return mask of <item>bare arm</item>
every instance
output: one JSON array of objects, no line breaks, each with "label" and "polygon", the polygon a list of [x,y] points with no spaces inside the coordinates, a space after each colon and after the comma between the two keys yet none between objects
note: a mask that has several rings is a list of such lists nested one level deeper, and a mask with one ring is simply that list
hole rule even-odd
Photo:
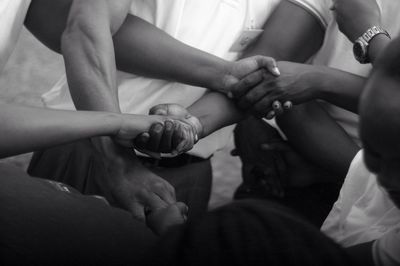
[{"label": "bare arm", "polygon": [[112,35],[119,29],[126,17],[130,2],[126,0],[118,1],[96,0],[74,0],[71,6],[66,26],[61,39],[61,50],[65,60],[66,71],[71,94],[77,109],[82,110],[94,110],[119,112],[119,107],[117,93],[115,56]]},{"label": "bare arm", "polygon": [[[264,31],[257,42],[253,45],[244,53],[242,57],[246,57],[258,54],[270,56],[278,60],[282,60],[304,62],[316,52],[322,43],[324,32],[317,20],[302,8],[287,1],[282,1],[268,20],[264,26]],[[194,115],[203,116],[201,120],[206,128],[211,132],[220,128],[239,121],[244,117],[244,113],[238,110],[231,100],[216,93],[210,93],[195,103],[189,108]],[[208,113],[208,110],[212,110],[220,106],[224,106],[225,112],[218,112],[218,115],[201,115]],[[245,79],[241,82],[245,84],[251,83],[250,79]]]},{"label": "bare arm", "polygon": [[85,138],[109,135],[124,139],[134,139],[137,134],[148,130],[153,123],[164,121],[161,117],[151,116],[129,115],[120,115],[112,113],[83,111],[79,112],[48,110],[41,108],[36,108],[5,104],[0,104],[0,136],[0,158],[50,147]]}]

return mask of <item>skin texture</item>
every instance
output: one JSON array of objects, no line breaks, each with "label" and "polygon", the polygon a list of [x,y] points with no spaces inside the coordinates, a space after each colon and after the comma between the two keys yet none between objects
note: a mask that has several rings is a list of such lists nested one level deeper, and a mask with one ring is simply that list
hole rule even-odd
[{"label": "skin texture", "polygon": [[133,140],[139,134],[148,130],[155,123],[163,123],[167,119],[162,116],[120,115],[102,112],[77,112],[48,110],[41,108],[35,108],[18,106],[6,104],[0,104],[0,120],[1,124],[0,133],[0,149],[2,158],[35,150],[58,145],[77,140],[94,136],[99,136],[110,135],[126,143],[126,147],[130,147]]},{"label": "skin texture", "polygon": [[[396,206],[400,209],[400,180],[399,175],[400,169],[399,165],[400,159],[400,141],[399,137],[400,123],[398,116],[400,110],[399,106],[400,96],[400,82],[399,75],[400,67],[398,63],[400,58],[400,54],[398,50],[400,43],[400,39],[395,39],[387,48],[377,60],[375,67],[367,83],[363,93],[360,108],[360,133],[364,147],[364,159],[367,166],[371,171],[377,174],[379,184],[386,190]],[[373,265],[373,259],[370,253],[372,243],[368,243],[349,248],[350,254],[358,261],[360,265]]]},{"label": "skin texture", "polygon": [[400,55],[398,51],[398,47],[400,40],[396,38],[388,47],[383,54],[370,78],[363,96],[360,108],[361,120],[361,136],[365,146],[365,161],[369,169],[373,172],[377,173],[379,182],[388,192],[395,204],[400,208],[400,180],[399,176],[400,146],[399,136],[400,124],[398,117],[399,111],[400,92],[399,67],[398,62]]},{"label": "skin texture", "polygon": [[331,9],[333,11],[340,30],[348,37],[350,41],[354,42],[358,38],[369,28],[373,26],[380,26],[382,22],[381,21],[381,12],[378,4],[376,0],[353,0],[349,1],[343,0],[333,0]]},{"label": "skin texture", "polygon": [[[353,0],[349,1],[343,0],[334,0],[332,6],[332,11],[333,11],[340,30],[344,33],[351,42],[354,42],[372,26],[382,26],[381,10],[376,0]],[[368,56],[370,57],[372,63],[374,63],[380,52],[386,47],[390,40],[387,36],[379,35],[370,41],[368,52]]]}]

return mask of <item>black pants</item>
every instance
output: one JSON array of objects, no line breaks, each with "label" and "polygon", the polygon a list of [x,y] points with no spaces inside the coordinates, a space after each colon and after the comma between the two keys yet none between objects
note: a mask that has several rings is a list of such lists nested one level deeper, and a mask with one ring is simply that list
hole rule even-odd
[{"label": "black pants", "polygon": [[[274,151],[266,152],[261,150],[261,144],[275,143],[282,140],[277,131],[260,119],[251,117],[239,123],[235,130],[235,141],[237,153],[240,157],[243,164],[242,169],[243,182],[235,194],[236,199],[252,198],[267,199],[272,200],[290,208],[319,228],[325,220],[338,196],[342,183],[323,183],[311,185],[303,188],[285,186],[284,177],[280,175],[278,169],[283,167],[287,169],[283,154],[278,151]],[[285,194],[283,197],[276,197],[273,192],[277,182],[282,184]]]},{"label": "black pants", "polygon": [[[113,205],[112,198],[107,188],[100,180],[104,180],[107,172],[101,157],[95,150],[90,141],[84,140],[79,142],[49,149],[35,153],[30,164],[28,171],[30,175],[53,180],[65,183],[75,188],[84,194],[99,195],[106,197]],[[177,200],[184,202],[189,206],[189,219],[195,219],[202,215],[206,212],[211,190],[212,172],[210,160],[204,160],[202,161],[188,162],[187,164],[179,165],[171,163],[171,166],[167,166],[163,163],[159,164],[153,164],[147,161],[143,163],[153,172],[170,182],[176,191]]]},{"label": "black pants", "polygon": [[114,265],[139,265],[144,255],[152,246],[156,240],[154,235],[142,223],[135,221],[129,213],[119,209],[111,207],[103,201],[94,197],[86,196],[66,185],[37,178],[32,178],[23,172],[6,165],[0,165],[0,265],[7,265]]}]

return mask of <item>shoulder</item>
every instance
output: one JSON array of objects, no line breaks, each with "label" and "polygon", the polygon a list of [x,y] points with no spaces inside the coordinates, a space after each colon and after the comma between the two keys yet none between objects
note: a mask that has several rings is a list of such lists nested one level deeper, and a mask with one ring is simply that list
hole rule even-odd
[{"label": "shoulder", "polygon": [[300,6],[313,15],[321,24],[325,29],[329,24],[333,18],[333,17],[332,13],[330,9],[331,5],[331,1],[329,0],[287,0],[290,2],[299,6]]}]

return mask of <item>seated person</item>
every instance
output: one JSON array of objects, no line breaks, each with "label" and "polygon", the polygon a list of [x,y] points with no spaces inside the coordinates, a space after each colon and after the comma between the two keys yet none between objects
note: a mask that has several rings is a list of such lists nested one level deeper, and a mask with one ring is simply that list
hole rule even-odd
[{"label": "seated person", "polygon": [[399,107],[400,97],[399,65],[400,55],[399,49],[400,39],[396,38],[388,47],[377,61],[373,72],[367,84],[360,103],[360,114],[361,118],[360,133],[364,148],[355,158],[352,163],[338,199],[322,227],[322,231],[342,245],[346,247],[364,243],[358,251],[366,261],[361,265],[372,265],[372,257],[375,265],[400,265],[400,202],[399,198],[400,184],[399,172],[400,142],[399,136],[400,124],[398,119],[400,111]]},{"label": "seated person", "polygon": [[[235,95],[241,108],[249,109],[258,116],[266,116],[277,113],[277,123],[294,150],[303,155],[301,168],[295,171],[290,165],[291,161],[286,145],[269,145],[269,149],[262,150],[260,145],[282,142],[278,134],[260,119],[249,119],[239,124],[236,130],[236,144],[243,163],[244,183],[236,193],[236,198],[255,197],[282,196],[286,191],[285,201],[310,218],[317,225],[321,225],[337,196],[341,183],[353,158],[360,148],[360,142],[357,131],[358,120],[357,115],[359,98],[365,82],[365,78],[373,67],[369,64],[361,65],[354,57],[352,51],[353,42],[369,28],[375,25],[387,30],[395,36],[399,32],[398,13],[400,6],[396,1],[379,1],[379,7],[375,0],[365,1],[336,1],[336,17],[331,9],[332,1],[292,0],[294,1],[282,1],[264,27],[264,33],[260,39],[245,55],[260,54],[267,54],[279,60],[305,62],[312,56],[311,65],[297,64],[286,62],[278,63],[281,74],[278,78],[259,78],[262,74],[251,74],[243,85],[238,85]],[[386,34],[379,34],[372,39],[369,44],[368,54],[372,63],[380,52],[390,40]],[[282,106],[287,100],[296,105],[291,112],[282,112]],[[283,34],[276,34],[277,38],[268,38],[268,34],[278,31]],[[285,152],[270,147],[285,146]],[[249,83],[253,83],[255,87],[247,91]],[[320,214],[308,213],[310,209]],[[324,100],[316,103],[311,100]],[[296,187],[307,187],[304,189],[296,189]],[[278,188],[286,185],[285,189]]]}]

